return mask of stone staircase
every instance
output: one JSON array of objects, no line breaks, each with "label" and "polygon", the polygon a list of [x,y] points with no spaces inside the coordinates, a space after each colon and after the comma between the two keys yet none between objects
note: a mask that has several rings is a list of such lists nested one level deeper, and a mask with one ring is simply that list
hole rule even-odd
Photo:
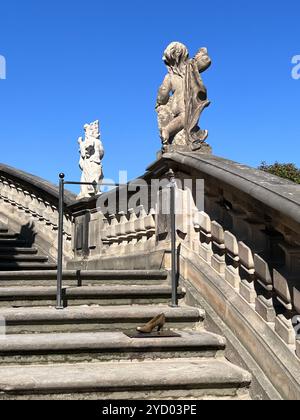
[{"label": "stone staircase", "polygon": [[[56,267],[18,236],[10,233],[3,226],[0,231],[0,319],[6,323],[6,335],[0,336],[0,399],[194,399],[249,399],[250,374],[226,361],[224,354],[227,342],[222,338],[204,329],[205,314],[203,310],[187,306],[184,301],[185,291],[179,287],[180,308],[168,307],[171,293],[168,274],[165,270],[105,271],[64,271],[64,302],[67,309],[55,310],[56,278]],[[172,338],[147,338],[131,339],[125,334],[160,313],[166,313],[167,327],[177,332],[181,336]]]},{"label": "stone staircase", "polygon": [[7,227],[1,225],[0,230],[0,271],[25,270],[39,270],[41,269],[56,270],[56,264],[50,263],[47,256],[38,255],[38,250],[30,245],[30,241],[23,238],[17,233],[10,232]]}]

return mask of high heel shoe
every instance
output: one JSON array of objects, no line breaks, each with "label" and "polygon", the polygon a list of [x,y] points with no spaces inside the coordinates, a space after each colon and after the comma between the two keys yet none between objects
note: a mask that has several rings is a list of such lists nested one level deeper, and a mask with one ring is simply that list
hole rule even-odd
[{"label": "high heel shoe", "polygon": [[157,326],[157,331],[160,332],[163,328],[166,322],[166,319],[165,314],[160,314],[147,323],[147,324],[142,327],[137,327],[137,331],[141,333],[151,333]]}]

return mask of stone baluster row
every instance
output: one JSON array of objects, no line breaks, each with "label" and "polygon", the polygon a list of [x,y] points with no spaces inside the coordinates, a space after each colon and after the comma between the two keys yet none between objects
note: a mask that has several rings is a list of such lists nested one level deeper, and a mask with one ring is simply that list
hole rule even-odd
[{"label": "stone baluster row", "polygon": [[137,215],[134,210],[129,210],[128,216],[123,212],[119,213],[118,218],[114,215],[110,215],[108,220],[105,218],[102,231],[101,232],[101,237],[104,248],[104,253],[107,255],[120,255],[143,252],[152,247],[155,242],[155,215],[152,209],[148,215],[143,206],[140,206]]},{"label": "stone baluster row", "polygon": [[286,256],[285,268],[276,269],[261,256],[251,250],[244,242],[240,241],[230,231],[225,231],[220,224],[210,219],[209,215],[200,211],[195,217],[194,226],[198,239],[193,241],[193,249],[221,275],[259,314],[267,322],[272,324],[277,333],[286,344],[296,349],[296,353],[300,358],[300,287],[297,275],[300,271],[300,248],[288,246],[285,242],[280,245]]},{"label": "stone baluster row", "polygon": [[[45,200],[27,187],[25,188],[21,185],[1,175],[0,180],[0,197],[2,200],[2,205],[6,206],[5,213],[12,214],[16,213],[16,217],[20,223],[25,225],[32,222],[39,227],[37,230],[51,235],[54,241],[56,240],[58,225],[58,210],[57,206]],[[65,214],[64,219],[64,235],[66,242],[66,246],[70,248],[69,251],[71,251],[72,228],[72,221],[70,215]]]}]

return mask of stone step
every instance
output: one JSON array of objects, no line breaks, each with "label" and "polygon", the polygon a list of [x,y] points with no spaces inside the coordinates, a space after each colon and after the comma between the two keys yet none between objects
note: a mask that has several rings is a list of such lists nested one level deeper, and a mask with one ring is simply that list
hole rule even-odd
[{"label": "stone step", "polygon": [[39,262],[43,263],[48,261],[48,257],[46,256],[35,255],[29,254],[28,255],[24,254],[13,255],[9,254],[3,254],[1,248],[0,250],[0,266],[1,266],[2,261],[9,262]]},{"label": "stone step", "polygon": [[243,398],[247,397],[251,379],[250,375],[243,370],[232,365],[224,359],[175,359],[137,362],[73,364],[34,366],[16,366],[0,367],[0,399],[33,399],[37,398],[46,399],[147,399],[204,399],[212,397],[217,398]]},{"label": "stone step", "polygon": [[0,247],[0,253],[3,255],[31,255],[37,254],[38,251],[37,248],[32,248],[20,247],[14,248],[16,247]]},{"label": "stone step", "polygon": [[56,332],[82,332],[93,331],[97,332],[106,331],[126,331],[135,330],[137,326],[142,325],[161,313],[165,313],[167,321],[166,328],[189,329],[200,328],[205,317],[205,312],[199,309],[186,306],[175,308],[163,305],[139,305],[135,306],[86,306],[70,307],[60,310],[53,308],[40,307],[36,308],[2,308],[0,311],[0,318],[5,321],[7,334],[43,333]]},{"label": "stone step", "polygon": [[19,239],[5,239],[1,238],[0,241],[0,250],[2,246],[3,247],[25,247],[28,245],[27,241]]},{"label": "stone step", "polygon": [[104,362],[114,360],[136,360],[196,357],[214,358],[223,356],[226,344],[226,340],[220,336],[206,332],[184,331],[178,331],[181,337],[167,338],[145,338],[131,339],[121,332],[77,333],[9,335],[4,339],[0,339],[0,364],[31,364],[60,363],[91,362]]},{"label": "stone step", "polygon": [[[148,285],[166,282],[168,278],[168,272],[164,270],[112,270],[96,271],[64,270],[63,274],[64,286],[90,285],[109,284],[139,284]],[[43,286],[44,284],[55,286],[56,282],[57,272],[52,270],[45,270],[32,271],[28,270],[18,271],[0,272],[0,284],[5,287],[24,285],[25,284],[29,286]]]},{"label": "stone step", "polygon": [[7,232],[9,231],[5,232],[1,232],[0,230],[0,240],[11,239],[19,239],[20,235],[15,233]]},{"label": "stone step", "polygon": [[[64,287],[63,292],[64,302],[65,306],[80,305],[86,304],[87,305],[95,304],[100,305],[124,305],[162,303],[168,303],[171,299],[171,288],[166,285],[99,285],[101,286]],[[0,307],[56,306],[56,286],[19,286],[17,287],[0,287]],[[186,295],[180,287],[178,290],[178,298],[181,299]]]},{"label": "stone step", "polygon": [[36,262],[32,261],[32,262],[28,261],[28,262],[17,261],[13,262],[4,262],[0,261],[0,271],[8,271],[15,270],[13,271],[30,270],[39,270],[43,269],[48,270],[55,270],[57,269],[57,265],[52,263]]}]

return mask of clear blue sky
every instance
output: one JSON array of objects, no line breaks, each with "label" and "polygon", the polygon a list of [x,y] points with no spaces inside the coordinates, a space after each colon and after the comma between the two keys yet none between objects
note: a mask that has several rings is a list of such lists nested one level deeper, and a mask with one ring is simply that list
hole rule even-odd
[{"label": "clear blue sky", "polygon": [[215,154],[254,166],[265,160],[271,163],[275,161],[294,162],[300,167],[300,82],[291,78],[292,56],[300,54],[300,0],[231,0],[187,1],[171,0],[156,1],[118,0],[2,0],[0,12],[0,54],[7,59],[7,80],[0,80],[0,122],[1,156],[0,161],[33,173],[55,182],[59,172],[63,170],[69,178],[79,179],[77,137],[81,135],[83,124],[100,118],[106,154],[104,165],[106,177],[116,178],[119,169],[128,169],[130,178],[142,174],[146,166],[153,161],[160,144],[154,108],[157,90],[166,72],[161,59],[164,48],[172,41],[177,40],[187,44],[192,55],[203,45],[208,48],[214,64],[203,76],[213,105],[203,115],[202,126],[210,131],[209,139]]}]

